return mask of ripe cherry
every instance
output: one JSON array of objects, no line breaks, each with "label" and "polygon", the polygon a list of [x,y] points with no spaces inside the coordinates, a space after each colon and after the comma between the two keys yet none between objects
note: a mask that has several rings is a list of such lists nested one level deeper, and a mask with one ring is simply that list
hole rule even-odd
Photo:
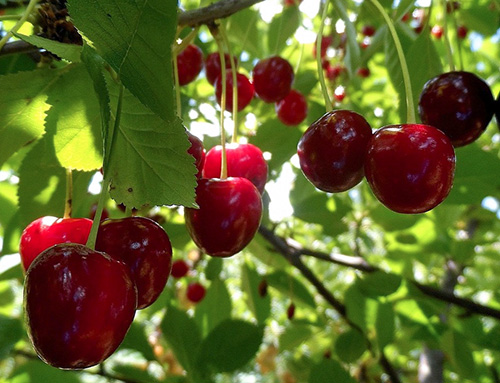
[{"label": "ripe cherry", "polygon": [[440,39],[443,35],[443,29],[442,27],[438,25],[434,25],[431,30],[431,34],[438,39]]},{"label": "ripe cherry", "polygon": [[188,300],[194,303],[198,303],[198,302],[202,301],[206,294],[206,290],[204,286],[201,283],[197,282],[193,282],[188,285],[186,292],[186,296]]},{"label": "ripe cherry", "polygon": [[370,76],[371,72],[370,72],[369,68],[366,67],[362,67],[357,70],[358,77],[359,76],[363,78],[366,78]]},{"label": "ripe cherry", "polygon": [[143,217],[129,217],[120,219],[109,219],[102,222],[99,227],[96,244],[96,250],[104,252],[126,264],[129,268],[134,281],[137,287],[138,297],[137,308],[142,309],[152,304],[158,297],[163,290],[170,274],[171,269],[172,249],[168,235],[161,226],[151,219]]},{"label": "ripe cherry", "polygon": [[444,73],[431,79],[425,84],[419,99],[419,113],[422,123],[433,126],[443,131],[449,138],[455,147],[464,146],[474,141],[484,132],[494,113],[494,98],[488,84],[471,72],[456,71]]},{"label": "ripe cherry", "polygon": [[26,271],[34,259],[44,250],[54,245],[62,243],[73,243],[86,244],[92,224],[92,220],[85,218],[59,218],[51,216],[44,216],[35,220],[28,225],[21,234],[19,250],[23,267]]},{"label": "ripe cherry", "polygon": [[[220,56],[218,52],[214,52],[209,54],[206,58],[205,63],[205,70],[207,81],[213,86],[216,80],[221,74],[221,63]],[[231,69],[230,54],[224,53],[225,61],[225,67],[229,72]],[[234,56],[235,64],[237,66],[237,60]]]},{"label": "ripe cherry", "polygon": [[444,133],[431,126],[420,124],[388,125],[376,131],[370,141],[365,163],[365,170],[366,178],[377,199],[390,209],[398,213],[415,214],[425,212],[435,207],[443,201],[450,192],[453,182],[455,163],[455,155],[453,146]]},{"label": "ripe cherry", "polygon": [[[321,40],[321,56],[320,56],[322,59],[325,58],[328,49],[332,44],[333,40],[332,36],[323,36]],[[313,46],[313,56],[316,57],[317,46],[317,42],[315,42],[315,44]]]},{"label": "ripe cherry", "polygon": [[334,110],[325,114],[308,128],[299,141],[297,153],[298,153],[301,169],[308,180],[319,189],[328,192],[342,192],[348,190],[360,182],[363,177],[363,165],[368,143],[372,135],[371,127],[362,116],[352,111],[344,110]]},{"label": "ripe cherry", "polygon": [[460,39],[465,39],[465,36],[466,38],[468,32],[468,28],[466,26],[462,25],[461,25],[457,27],[457,37]]},{"label": "ripe cherry", "polygon": [[198,170],[197,177],[201,177],[201,172],[204,164],[205,158],[206,153],[204,148],[203,143],[199,138],[192,134],[188,131],[186,131],[189,140],[191,145],[188,150],[189,154],[194,157],[195,161],[195,165]]},{"label": "ripe cherry", "polygon": [[332,81],[336,80],[345,70],[345,69],[346,68],[339,64],[335,64],[337,65],[332,65],[327,68],[325,73],[327,78]]},{"label": "ripe cherry", "polygon": [[182,259],[177,259],[179,260],[175,260],[172,264],[172,268],[171,273],[172,277],[178,279],[183,277],[186,276],[189,271],[190,268],[186,261]]},{"label": "ripe cherry", "polygon": [[122,341],[134,318],[137,299],[136,288],[126,265],[104,253],[92,250],[80,244],[58,244],[44,251],[33,262],[26,275],[24,290],[24,306],[28,334],[35,350],[42,360],[55,367],[66,369],[83,369],[100,363],[113,353]]},{"label": "ripe cherry", "polygon": [[201,71],[203,67],[203,53],[199,47],[193,44],[190,44],[182,51],[177,55],[177,67],[178,71],[179,85],[185,85],[195,80]]},{"label": "ripe cherry", "polygon": [[288,61],[278,56],[273,56],[259,61],[255,66],[253,70],[253,81],[256,93],[263,101],[271,103],[280,101],[290,92],[294,76],[293,68]]},{"label": "ripe cherry", "polygon": [[361,32],[364,36],[370,37],[374,36],[374,35],[376,31],[375,27],[371,25],[364,25]]},{"label": "ripe cherry", "polygon": [[[252,100],[254,96],[254,85],[250,81],[245,75],[241,73],[237,73],[237,85],[238,97],[237,108],[239,112],[246,107]],[[225,110],[232,111],[233,107],[233,77],[231,72],[226,72],[226,97]],[[214,83],[217,102],[218,102],[220,106],[222,94],[222,85],[221,76],[216,78],[215,85]]]},{"label": "ripe cherry", "polygon": [[308,110],[307,103],[305,97],[299,91],[295,90],[291,90],[289,94],[285,98],[280,101],[276,103],[275,108],[278,118],[284,125],[292,126],[300,124],[306,118]]},{"label": "ripe cherry", "polygon": [[185,217],[187,229],[193,240],[199,248],[209,255],[219,257],[229,257],[239,252],[251,241],[258,229],[262,213],[262,202],[260,194],[256,187],[246,178],[239,177],[222,179],[199,179],[196,191],[196,199],[199,209],[185,208]]},{"label": "ripe cherry", "polygon": [[[268,169],[267,163],[264,158],[261,150],[253,144],[247,144],[232,143],[226,145],[227,177],[244,177],[251,181],[257,188],[262,195],[265,185],[267,181]],[[222,147],[218,145],[209,150],[206,156],[202,174],[203,178],[218,178],[221,174]]]}]

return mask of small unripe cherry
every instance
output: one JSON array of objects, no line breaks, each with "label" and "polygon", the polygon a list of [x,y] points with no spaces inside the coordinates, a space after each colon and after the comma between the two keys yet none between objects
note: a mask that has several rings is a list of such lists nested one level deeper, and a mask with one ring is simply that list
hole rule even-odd
[{"label": "small unripe cherry", "polygon": [[194,303],[198,303],[198,302],[202,301],[206,294],[206,290],[204,286],[201,283],[197,282],[193,282],[188,285],[186,292],[186,296],[188,300]]}]

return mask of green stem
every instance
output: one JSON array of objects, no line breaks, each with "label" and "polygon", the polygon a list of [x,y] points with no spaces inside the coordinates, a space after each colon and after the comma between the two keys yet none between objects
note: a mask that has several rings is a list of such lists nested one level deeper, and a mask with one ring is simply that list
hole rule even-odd
[{"label": "green stem", "polygon": [[186,48],[194,39],[196,37],[198,33],[199,27],[196,27],[184,38],[180,44],[176,45],[175,44],[173,48],[173,52],[176,56],[178,54]]},{"label": "green stem", "polygon": [[380,13],[384,19],[388,27],[394,42],[400,63],[405,89],[407,109],[407,123],[416,123],[416,119],[413,96],[410,77],[408,67],[400,40],[398,36],[393,23],[389,16],[383,7],[378,0],[370,0]]},{"label": "green stem", "polygon": [[72,170],[70,169],[66,169],[66,187],[65,206],[63,218],[71,218],[72,214],[72,201],[73,189]]},{"label": "green stem", "polygon": [[177,58],[177,54],[173,51],[172,58],[174,74],[175,93],[176,97],[176,106],[177,116],[180,117],[182,112],[181,105],[181,97],[179,79],[178,71]]},{"label": "green stem", "polygon": [[453,55],[451,43],[449,38],[448,31],[449,30],[448,26],[447,5],[447,0],[442,0],[443,10],[443,34],[445,47],[446,51],[447,59],[450,71],[454,71],[455,67],[453,59]]},{"label": "green stem", "polygon": [[17,32],[27,20],[34,9],[39,0],[30,0],[30,1],[25,11],[21,17],[11,30],[0,40],[0,50],[2,49],[7,42],[13,35],[13,34]]},{"label": "green stem", "polygon": [[225,141],[226,141],[224,125],[224,115],[226,100],[226,68],[225,57],[223,47],[221,41],[216,37],[215,39],[217,43],[220,58],[221,66],[221,80],[222,90],[220,106],[221,109],[220,114],[220,121],[221,155],[221,169],[220,178],[223,179],[227,178],[227,163]]},{"label": "green stem", "polygon": [[320,26],[319,32],[317,36],[316,45],[316,51],[317,69],[320,83],[325,103],[325,107],[327,112],[333,109],[333,104],[329,96],[322,65],[321,58],[321,46],[324,28],[328,8],[329,0],[326,0],[323,8]]},{"label": "green stem", "polygon": [[110,182],[108,178],[104,178],[102,182],[102,188],[99,197],[94,218],[86,245],[88,248],[95,249],[96,240],[104,206],[106,200]]}]

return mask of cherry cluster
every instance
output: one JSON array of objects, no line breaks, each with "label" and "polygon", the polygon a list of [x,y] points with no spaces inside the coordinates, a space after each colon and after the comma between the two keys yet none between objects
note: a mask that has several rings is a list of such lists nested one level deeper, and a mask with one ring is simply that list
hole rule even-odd
[{"label": "cherry cluster", "polygon": [[305,131],[298,144],[298,154],[302,171],[308,180],[320,190],[334,193],[348,190],[357,184],[365,177],[375,196],[388,208],[399,213],[413,214],[426,212],[441,203],[449,193],[452,187],[455,167],[455,148],[472,143],[484,132],[498,106],[487,83],[470,72],[459,71],[444,73],[428,81],[422,90],[419,102],[419,113],[422,123],[391,125],[383,127],[373,132],[366,120],[359,114],[346,110],[335,110],[327,113],[317,120]]},{"label": "cherry cluster", "polygon": [[[252,70],[252,82],[244,73],[236,72],[237,101],[236,106],[238,111],[243,110],[253,99],[255,95],[266,103],[274,103],[278,119],[284,124],[289,126],[298,125],[306,118],[308,110],[306,99],[302,93],[292,88],[294,77],[293,68],[287,60],[278,56],[273,56],[259,61]],[[215,88],[216,101],[221,104],[223,88],[221,70],[222,64],[219,52],[210,53],[204,60],[202,49],[191,43],[177,55],[177,67],[180,86],[188,84],[197,78],[204,66],[207,81]],[[224,57],[226,72],[226,95],[224,108],[230,112],[233,108],[233,74],[231,70],[231,59],[237,67],[238,59],[226,53]]]},{"label": "cherry cluster", "polygon": [[59,218],[47,216],[35,220],[26,227],[21,236],[20,249],[22,264],[26,272],[24,303],[27,328],[33,346],[40,358],[50,365],[65,369],[80,369],[99,364],[113,353],[123,340],[134,318],[136,310],[148,307],[156,300],[165,287],[171,271],[172,248],[168,235],[158,223],[146,217],[131,217],[120,219],[104,219],[99,225],[95,249],[85,246],[91,230],[92,220],[84,218]]},{"label": "cherry cluster", "polygon": [[[206,294],[206,289],[204,285],[197,281],[189,283],[186,290],[186,297],[190,302],[195,303],[202,301]],[[181,259],[176,259],[172,264],[171,276],[176,279],[183,278],[187,276],[190,270],[190,266],[185,260]]]}]

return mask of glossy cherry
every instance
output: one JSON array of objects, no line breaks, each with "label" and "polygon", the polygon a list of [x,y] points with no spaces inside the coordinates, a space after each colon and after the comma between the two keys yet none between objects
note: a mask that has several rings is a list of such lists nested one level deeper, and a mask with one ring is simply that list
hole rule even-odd
[{"label": "glossy cherry", "polygon": [[177,55],[177,67],[178,71],[179,85],[185,85],[190,83],[195,80],[201,71],[203,67],[203,53],[201,49],[197,46],[193,44],[190,44],[182,51]]},{"label": "glossy cherry", "polygon": [[172,264],[171,275],[174,278],[178,279],[183,277],[187,275],[189,271],[190,268],[187,262],[182,259],[177,259],[179,260],[175,260]]},{"label": "glossy cherry", "polygon": [[194,303],[198,303],[198,302],[202,301],[206,294],[206,290],[204,286],[201,283],[197,282],[193,282],[188,285],[186,292],[186,296],[188,300]]},{"label": "glossy cherry", "polygon": [[[237,85],[238,97],[237,108],[239,112],[246,107],[252,100],[255,92],[253,84],[250,81],[245,75],[241,73],[237,73]],[[231,112],[233,108],[233,77],[231,72],[226,72],[226,97],[225,110]],[[222,94],[222,85],[221,76],[218,76],[214,84],[217,102],[218,102],[220,106]]]},{"label": "glossy cherry", "polygon": [[163,290],[170,274],[172,258],[172,247],[168,236],[164,229],[156,222],[146,217],[129,217],[120,219],[109,219],[100,223],[95,248],[125,263],[129,268],[137,288],[138,296],[137,308],[142,309],[152,304],[158,297]]},{"label": "glossy cherry", "polygon": [[21,234],[19,250],[24,271],[26,271],[36,256],[46,249],[56,244],[65,243],[73,243],[86,244],[92,224],[92,220],[85,218],[59,218],[51,216],[45,216],[37,219],[32,222],[25,228]]},{"label": "glossy cherry", "polygon": [[188,150],[189,154],[194,157],[195,161],[195,165],[198,170],[197,176],[200,177],[202,169],[204,164],[205,158],[206,153],[204,148],[203,143],[199,138],[192,134],[188,131],[186,131],[189,140],[191,144]]},{"label": "glossy cherry", "polygon": [[453,145],[443,132],[431,126],[420,124],[388,125],[376,131],[370,141],[365,163],[365,170],[366,178],[375,196],[388,208],[399,213],[415,214],[425,212],[435,207],[443,201],[449,193],[453,183],[455,164],[455,155]]},{"label": "glossy cherry", "polygon": [[[221,74],[221,63],[220,56],[218,52],[214,52],[209,54],[206,58],[205,63],[205,70],[207,81],[213,86],[216,80]],[[226,71],[230,71],[231,69],[230,55],[226,53],[224,54],[225,62]],[[233,55],[235,62],[236,66],[238,62],[237,59]]]},{"label": "glossy cherry", "polygon": [[276,103],[275,108],[278,118],[283,124],[290,126],[298,125],[306,118],[308,110],[307,102],[304,96],[299,91],[295,90],[291,90],[289,94],[285,98],[280,101]]},{"label": "glossy cherry", "polygon": [[443,131],[449,138],[454,146],[458,147],[466,145],[474,141],[484,132],[494,113],[494,98],[488,84],[471,72],[455,71],[441,74],[428,81],[424,86],[419,99],[419,113],[422,123],[433,126]]},{"label": "glossy cherry", "polygon": [[134,318],[137,298],[136,288],[126,265],[104,253],[98,252],[79,244],[60,244],[47,249],[36,258],[27,272],[24,289],[24,309],[28,334],[35,350],[42,360],[55,367],[66,369],[82,369],[99,364],[114,352],[122,341]]},{"label": "glossy cherry", "polygon": [[253,70],[253,81],[256,93],[263,101],[271,103],[280,101],[287,96],[291,89],[292,83],[294,79],[294,72],[292,67],[288,61],[278,56],[273,56],[259,61],[255,66]]},{"label": "glossy cherry", "polygon": [[301,169],[308,180],[319,189],[328,192],[342,192],[348,190],[360,182],[363,177],[363,165],[368,143],[372,135],[371,127],[362,116],[352,111],[344,110],[334,110],[325,114],[308,128],[299,141],[297,153],[298,153]]},{"label": "glossy cherry", "polygon": [[[227,177],[244,177],[251,181],[257,188],[262,195],[265,185],[267,181],[268,171],[268,167],[261,150],[253,144],[246,144],[232,143],[226,145]],[[203,178],[219,178],[221,174],[222,147],[219,145],[214,147],[207,152],[202,174]]]},{"label": "glossy cherry", "polygon": [[251,241],[258,229],[262,214],[262,202],[260,193],[250,181],[241,177],[223,179],[199,179],[196,191],[196,199],[199,209],[185,208],[185,217],[187,229],[196,245],[207,254],[218,257],[229,257],[239,252]]}]

